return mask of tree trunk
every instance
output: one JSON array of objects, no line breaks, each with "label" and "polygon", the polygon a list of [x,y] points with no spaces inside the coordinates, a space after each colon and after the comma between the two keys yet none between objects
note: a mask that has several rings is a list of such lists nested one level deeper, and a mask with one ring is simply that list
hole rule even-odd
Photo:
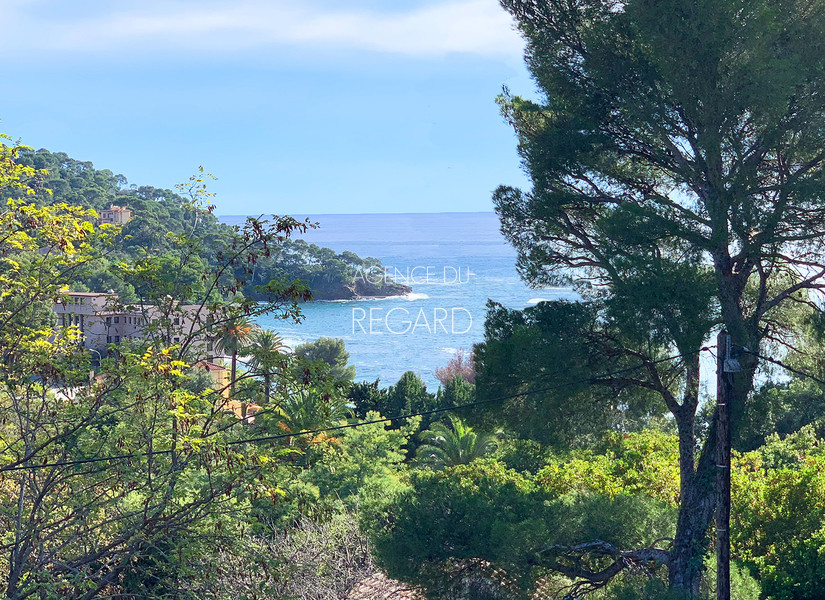
[{"label": "tree trunk", "polygon": [[730,600],[730,476],[730,464],[731,442],[729,422],[730,406],[728,384],[729,373],[726,361],[731,355],[730,338],[724,330],[717,336],[717,401],[716,416],[717,420],[716,441],[716,493],[717,497],[716,516],[716,539],[717,569],[716,582],[717,600]]},{"label": "tree trunk", "polygon": [[[7,576],[6,595],[8,599],[15,599],[18,595],[20,579],[26,559],[27,551],[30,544],[23,541],[23,517],[27,478],[28,474],[24,471],[21,478],[18,495],[18,508],[15,521],[16,530],[15,533],[15,540],[10,550],[9,565],[9,571]],[[28,444],[26,447],[26,456],[29,453]]]},{"label": "tree trunk", "polygon": [[681,491],[681,502],[669,568],[669,585],[672,590],[683,595],[687,599],[694,600],[698,598],[703,569],[703,560],[707,547],[707,532],[714,517],[716,498],[714,487],[714,462],[716,442],[716,428],[714,423],[705,443],[696,471],[682,478],[688,482]]},{"label": "tree trunk", "polygon": [[237,359],[237,355],[233,350],[231,357],[230,385],[230,398],[234,401],[235,393],[235,383],[236,377]]},{"label": "tree trunk", "polygon": [[[235,389],[237,365],[237,353],[233,350],[231,358],[231,369],[230,392],[230,398],[234,403],[235,399]],[[246,422],[247,412],[247,406],[246,402],[241,402],[241,417],[242,421]]]}]

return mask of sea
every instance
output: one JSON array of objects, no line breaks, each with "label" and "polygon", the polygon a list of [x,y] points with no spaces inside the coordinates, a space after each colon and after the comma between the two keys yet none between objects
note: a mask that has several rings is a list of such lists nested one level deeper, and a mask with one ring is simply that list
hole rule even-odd
[{"label": "sea", "polygon": [[[521,309],[545,300],[576,299],[572,290],[565,288],[530,289],[520,278],[516,270],[516,253],[500,233],[498,219],[492,211],[471,213],[360,214],[295,215],[299,219],[308,218],[320,226],[298,237],[310,243],[330,248],[339,253],[348,250],[362,257],[375,257],[384,264],[384,273],[380,275],[410,286],[413,291],[405,296],[343,301],[316,301],[303,304],[301,322],[291,322],[265,315],[256,320],[261,327],[274,330],[292,347],[323,337],[341,338],[345,341],[351,364],[356,367],[356,381],[379,381],[382,387],[395,384],[405,371],[416,372],[433,392],[439,386],[435,370],[444,366],[461,350],[470,351],[474,344],[483,341],[487,300],[492,300],[510,308]],[[245,216],[219,216],[222,223],[243,224]]]}]

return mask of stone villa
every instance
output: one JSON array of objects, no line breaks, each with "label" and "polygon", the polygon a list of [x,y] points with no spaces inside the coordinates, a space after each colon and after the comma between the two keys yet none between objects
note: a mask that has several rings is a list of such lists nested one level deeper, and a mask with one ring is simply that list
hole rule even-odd
[{"label": "stone villa", "polygon": [[[89,349],[104,351],[111,344],[117,344],[130,339],[140,339],[145,338],[147,325],[163,317],[159,309],[153,306],[123,306],[115,292],[102,293],[92,292],[66,292],[63,300],[55,303],[53,309],[57,316],[57,327],[77,326],[82,335],[83,345]],[[179,305],[171,316],[169,324],[169,343],[178,343],[186,332],[199,329],[203,311],[199,305]],[[203,342],[199,351],[200,358],[208,358],[209,345]]]},{"label": "stone villa", "polygon": [[108,224],[125,225],[132,219],[132,212],[130,209],[110,204],[110,208],[101,210],[99,214],[99,222],[103,224]]}]

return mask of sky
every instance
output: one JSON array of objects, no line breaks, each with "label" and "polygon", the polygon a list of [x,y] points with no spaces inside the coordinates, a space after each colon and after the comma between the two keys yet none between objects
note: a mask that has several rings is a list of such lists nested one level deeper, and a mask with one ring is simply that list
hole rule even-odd
[{"label": "sky", "polygon": [[500,184],[526,186],[512,131],[502,118],[495,101],[503,86],[520,95],[533,96],[535,88],[523,64],[523,42],[497,0],[101,0],[0,0],[2,75],[6,90],[0,103],[0,130],[32,147],[58,151],[126,176],[130,184],[170,187],[185,180],[201,165],[219,179],[209,187],[216,194],[217,214],[298,214],[492,211],[491,193]]}]

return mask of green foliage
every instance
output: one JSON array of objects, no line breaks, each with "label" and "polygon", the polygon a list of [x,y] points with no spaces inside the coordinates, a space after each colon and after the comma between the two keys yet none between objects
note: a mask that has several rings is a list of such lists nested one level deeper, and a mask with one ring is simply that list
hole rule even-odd
[{"label": "green foliage", "polygon": [[[825,393],[821,384],[809,377],[777,368],[766,372],[772,377],[757,389],[751,398],[742,415],[742,428],[734,442],[734,447],[741,451],[752,451],[763,445],[771,434],[783,436],[794,433],[808,425],[812,425],[820,438],[825,434]],[[825,338],[825,320],[821,314],[798,310],[794,320],[796,327],[794,346],[782,358],[783,362],[799,372],[809,374],[814,378],[825,379],[825,356],[822,351]]]},{"label": "green foliage", "polygon": [[422,432],[419,437],[421,443],[416,450],[416,459],[421,464],[437,468],[451,467],[461,464],[468,464],[493,452],[497,445],[497,437],[493,434],[477,433],[459,418],[454,416],[449,416],[449,426],[439,422],[435,423],[427,430]]},{"label": "green foliage", "polygon": [[[766,597],[762,593],[762,587],[757,579],[751,573],[749,568],[743,565],[741,561],[733,559],[730,566],[731,600],[762,600]],[[711,600],[716,597],[716,591],[714,585],[716,570],[716,556],[712,553],[708,553],[705,558],[705,564],[706,574],[702,591],[703,597]]]},{"label": "green foliage", "polygon": [[312,290],[315,298],[320,300],[356,298],[366,296],[382,296],[403,294],[409,292],[411,288],[396,283],[384,275],[384,266],[375,258],[361,258],[348,250],[338,254],[327,248],[322,248],[299,239],[283,244],[274,250],[270,258],[261,262],[259,267],[266,276],[274,278],[293,278],[306,281]]},{"label": "green foliage", "polygon": [[[493,307],[484,344],[476,349],[479,397],[530,393],[506,402],[501,412],[483,415],[486,420],[507,424],[518,436],[566,447],[592,444],[602,430],[638,431],[667,404],[680,436],[683,498],[669,581],[689,598],[698,598],[706,531],[711,524],[715,493],[708,483],[716,469],[712,435],[697,441],[694,423],[699,402],[700,362],[695,357],[713,330],[724,326],[736,346],[761,351],[773,343],[794,346],[801,333],[793,314],[802,309],[820,313],[821,273],[825,271],[825,176],[825,131],[819,125],[825,112],[825,49],[820,41],[825,22],[824,2],[711,0],[546,1],[502,0],[526,41],[526,61],[539,92],[533,101],[505,93],[500,99],[503,115],[516,131],[522,163],[533,185],[526,191],[502,185],[493,196],[504,234],[518,251],[518,270],[530,284],[573,284],[580,291],[582,303],[516,316]],[[774,428],[795,428],[815,418],[821,407],[770,392],[748,407],[759,360],[751,353],[742,353],[727,396],[733,437],[744,448],[753,448]],[[683,355],[680,361],[656,362],[670,353]],[[571,380],[587,379],[590,389],[569,384]],[[650,390],[659,398],[644,402]],[[617,407],[631,419],[617,418]]]},{"label": "green foliage", "polygon": [[[403,374],[396,384],[387,388],[380,388],[378,381],[370,383],[363,382],[351,385],[349,392],[349,398],[354,407],[355,417],[364,418],[369,411],[376,411],[390,418],[400,415],[412,414],[447,408],[456,404],[472,400],[474,389],[472,385],[465,382],[454,381],[445,388],[439,388],[439,392],[435,394],[428,392],[426,386],[419,376],[410,371]],[[424,415],[421,420],[420,431],[426,430],[434,423],[444,418],[447,414],[435,413]],[[408,449],[412,456],[421,440],[420,435],[416,434],[409,442]],[[393,427],[397,427],[401,421],[393,420]]]},{"label": "green foliage", "polygon": [[598,341],[601,335],[621,337],[621,331],[600,321],[598,303],[544,302],[523,311],[511,310],[493,303],[488,305],[484,342],[475,346],[478,400],[508,396],[518,396],[472,411],[471,420],[491,429],[504,425],[520,436],[562,448],[594,442],[603,431],[619,429],[630,431],[641,429],[667,410],[660,396],[634,387],[626,382],[608,379],[603,387],[591,387],[600,375],[638,365],[638,358],[615,359],[613,354],[605,354],[605,344]]},{"label": "green foliage", "polygon": [[350,354],[346,350],[344,340],[335,338],[319,338],[318,340],[300,345],[293,350],[297,356],[311,362],[321,361],[329,366],[329,376],[339,383],[350,382],[356,377],[356,371],[354,366],[348,364]]},{"label": "green foliage", "polygon": [[456,376],[448,380],[439,388],[438,397],[438,401],[440,405],[445,407],[473,403],[476,397],[476,389],[474,384],[459,376]]},{"label": "green foliage", "polygon": [[[386,423],[374,423],[344,430],[336,436],[335,443],[327,446],[328,452],[313,464],[311,468],[301,475],[303,480],[309,481],[318,487],[324,497],[341,499],[351,506],[364,500],[360,496],[363,490],[376,483],[388,487],[399,485],[406,458],[405,446],[411,436],[419,427],[420,418],[411,418],[396,429],[387,428]],[[376,420],[382,418],[379,413],[369,412],[366,420]]]},{"label": "green foliage", "polygon": [[[168,286],[173,280],[180,286],[184,281],[175,269],[183,269],[189,274],[184,285],[196,288],[185,294],[166,290],[158,295],[170,294],[185,301],[198,294],[204,277],[219,270],[226,254],[232,250],[233,227],[218,223],[208,202],[200,210],[190,200],[197,196],[209,200],[210,193],[204,194],[206,180],[213,177],[201,171],[198,176],[173,191],[146,186],[128,186],[125,178],[108,170],[96,170],[92,163],[74,160],[65,154],[19,147],[17,154],[22,176],[34,180],[33,199],[38,205],[65,204],[101,211],[113,203],[133,210],[133,219],[122,228],[122,235],[93,274],[76,276],[73,282],[91,291],[122,290],[130,301],[135,299],[131,287],[137,288],[137,297],[147,298],[149,280],[137,273],[127,277],[125,282],[111,275],[120,261],[136,263],[149,252],[154,258],[143,267],[157,269],[153,280],[155,284]],[[265,300],[269,295],[265,289],[273,281],[304,281],[318,299],[405,293],[408,289],[382,277],[358,278],[365,273],[383,273],[382,263],[372,258],[363,259],[348,251],[338,254],[329,249],[281,236],[267,245],[267,251],[258,257],[243,284],[243,294],[256,300]],[[176,252],[182,239],[191,241],[195,236],[203,240],[196,249],[196,256],[180,262]],[[19,199],[26,193],[18,188],[10,194]],[[303,229],[314,224],[303,222]]]},{"label": "green foliage", "polygon": [[432,597],[437,597],[438,591],[454,585],[463,567],[483,561],[505,571],[507,580],[516,582],[522,594],[532,590],[541,576],[552,572],[556,553],[563,553],[582,540],[598,540],[621,547],[640,547],[672,534],[674,511],[658,499],[631,494],[629,488],[609,495],[583,488],[560,490],[527,473],[518,473],[491,459],[480,459],[471,463],[437,471],[427,470],[415,471],[410,476],[410,488],[390,501],[383,510],[384,520],[370,530],[375,544],[377,560],[392,575],[424,587]]},{"label": "green foliage", "polygon": [[[625,580],[621,580],[607,589],[602,597],[606,600],[682,600],[683,597],[676,593],[668,590],[665,582],[658,578],[652,578],[630,577]],[[740,598],[736,596],[736,600],[746,600],[745,598]],[[594,597],[599,598],[599,594],[593,594]],[[757,600],[749,598],[747,600]]]},{"label": "green foliage", "polygon": [[255,329],[249,337],[249,342],[243,351],[250,357],[247,365],[252,372],[261,376],[263,380],[263,397],[262,401],[264,405],[268,405],[272,389],[273,376],[283,373],[285,369],[289,367],[291,362],[286,354],[287,348],[280,336],[270,330]]},{"label": "green foliage", "polygon": [[787,435],[798,431],[808,425],[813,425],[820,435],[825,434],[825,397],[819,385],[803,378],[796,378],[792,381],[780,383],[769,382],[758,389],[752,396],[751,401],[744,412],[742,429],[734,446],[741,451],[752,451],[763,445],[772,434]]},{"label": "green foliage", "polygon": [[[101,273],[116,228],[93,225],[91,210],[62,204],[25,202],[41,174],[15,163],[20,149],[0,144],[0,189],[12,196],[1,215],[0,310],[0,492],[0,543],[5,549],[0,560],[6,595],[10,600],[29,598],[88,598],[115,595],[178,597],[190,565],[217,545],[239,537],[248,526],[252,500],[280,495],[289,448],[238,444],[249,433],[234,416],[228,416],[222,396],[188,373],[188,357],[213,334],[210,328],[273,311],[292,316],[301,290],[286,286],[280,295],[262,304],[235,297],[257,256],[298,225],[284,217],[269,225],[255,220],[223,241],[233,248],[206,281],[191,275],[203,267],[197,252],[206,241],[198,235],[168,237],[170,251],[153,254],[151,247],[133,263],[121,259],[113,273],[145,286],[153,312],[146,339],[119,345],[110,357],[97,357],[97,379],[89,379],[90,358],[75,327],[53,330],[52,305],[65,296],[61,288],[88,273]],[[205,216],[203,176],[190,180],[191,202],[186,206],[195,222]],[[201,318],[186,330],[180,325],[181,301],[191,294],[197,296]],[[303,387],[288,372],[281,375],[283,386]]]},{"label": "green foliage", "polygon": [[[249,339],[252,328],[252,321],[244,314],[230,317],[219,322],[213,329],[214,338],[212,340],[216,352],[230,355],[231,365],[230,384],[229,397],[235,399],[235,389],[237,377],[237,360],[239,354]],[[244,405],[242,417],[246,418],[246,409]]]},{"label": "green foliage", "polygon": [[372,411],[379,412],[386,409],[386,389],[379,387],[381,381],[377,380],[373,382],[355,382],[349,387],[348,394],[348,400],[352,405],[355,418],[365,419],[367,414]]},{"label": "green foliage", "polygon": [[[292,389],[281,398],[278,403],[278,411],[267,418],[277,423],[279,428],[288,433],[295,433],[305,431],[313,431],[330,426],[349,415],[350,411],[345,398],[333,387],[329,387],[323,381],[305,384]],[[298,443],[304,444],[308,437],[302,436],[294,439]]]},{"label": "green foliage", "polygon": [[[549,498],[537,488],[533,482],[493,461],[479,460],[473,463],[439,471],[424,470],[411,473],[411,489],[397,498],[386,512],[389,522],[386,527],[372,529],[372,534],[378,562],[393,576],[436,590],[449,578],[451,561],[480,558],[520,568],[523,574],[529,570],[529,548],[544,544],[559,518],[545,501]],[[377,519],[368,519],[367,523],[382,523]]]},{"label": "green foliage", "polygon": [[551,456],[546,466],[538,472],[537,477],[545,486],[557,493],[563,493],[569,490],[611,496],[622,494],[632,494],[649,497],[676,506],[679,495],[678,446],[676,438],[654,430],[648,430],[632,434],[606,434],[595,450],[579,450]]},{"label": "green foliage", "polygon": [[815,597],[825,584],[825,462],[822,442],[815,437],[812,428],[808,427],[783,439],[776,435],[770,436],[765,446],[741,456],[733,477],[732,539],[742,558],[760,577],[765,598],[773,600],[799,600]]},{"label": "green foliage", "polygon": [[244,348],[249,339],[252,328],[252,324],[250,320],[242,315],[234,318],[226,320],[218,325],[214,330],[216,351],[235,356]]},{"label": "green foliage", "polygon": [[[426,386],[420,377],[411,371],[404,373],[396,384],[388,388],[386,398],[386,405],[380,412],[388,416],[393,416],[425,411],[437,408],[435,395],[428,392]],[[426,428],[426,419],[424,425]]]},{"label": "green foliage", "polygon": [[0,210],[0,331],[0,373],[5,382],[34,377],[54,379],[68,376],[68,356],[79,332],[70,327],[51,345],[47,340],[52,333],[53,304],[63,298],[62,292],[66,282],[87,272],[100,257],[99,247],[110,241],[111,228],[96,228],[88,221],[93,213],[80,207],[59,203],[42,207],[32,202],[44,173],[19,163],[19,158],[25,147],[18,145],[7,145],[8,137],[0,135],[0,192],[6,200]]},{"label": "green foliage", "polygon": [[541,468],[545,466],[550,458],[550,449],[536,441],[530,440],[502,438],[496,456],[507,468],[520,472],[526,472],[535,475]]}]

